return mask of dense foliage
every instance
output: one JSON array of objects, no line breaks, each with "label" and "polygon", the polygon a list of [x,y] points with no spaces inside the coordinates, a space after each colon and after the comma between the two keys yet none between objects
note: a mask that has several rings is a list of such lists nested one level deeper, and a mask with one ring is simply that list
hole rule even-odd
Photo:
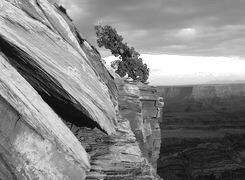
[{"label": "dense foliage", "polygon": [[103,26],[99,25],[96,25],[95,28],[97,38],[97,42],[99,47],[103,47],[104,46],[105,48],[110,50],[113,55],[117,57],[119,56],[119,60],[116,60],[112,62],[111,66],[117,69],[116,72],[117,73],[122,77],[126,76],[127,75],[133,79],[133,80],[137,80],[142,82],[146,82],[149,76],[149,69],[146,64],[144,64],[142,59],[138,57],[141,55],[132,47],[128,47],[127,43],[123,43],[123,37],[120,35],[118,35],[116,29],[112,28],[112,27],[107,25]]}]

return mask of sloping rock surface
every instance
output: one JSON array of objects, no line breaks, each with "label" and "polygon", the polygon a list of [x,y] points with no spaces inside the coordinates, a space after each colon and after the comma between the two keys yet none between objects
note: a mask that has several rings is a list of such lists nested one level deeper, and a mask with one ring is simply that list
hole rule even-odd
[{"label": "sloping rock surface", "polygon": [[216,180],[225,179],[240,180],[245,179],[245,145],[244,141],[245,135],[245,84],[232,84],[230,85],[209,85],[174,87],[158,87],[159,95],[163,96],[165,104],[164,115],[161,125],[162,137],[162,141],[160,157],[158,163],[158,173],[165,179],[195,179],[193,180],[210,179]]},{"label": "sloping rock surface", "polygon": [[[59,13],[57,9],[45,0],[2,0],[0,4],[0,66],[1,72],[0,85],[0,179],[85,179],[85,171],[90,169],[89,157],[80,143],[62,121],[65,120],[74,123],[79,126],[85,126],[89,128],[96,127],[109,134],[115,133],[116,119],[115,107],[116,95],[116,86],[109,74],[101,62],[101,67],[95,66],[88,57],[92,54],[97,52],[91,48],[88,43],[83,49],[78,39],[79,34],[75,34],[71,27]],[[88,52],[88,48],[93,50]],[[97,57],[97,65],[99,60]]]},{"label": "sloping rock surface", "polygon": [[[10,62],[19,72],[42,96],[44,100],[48,101],[56,108],[65,108],[65,104],[69,104],[74,116],[72,120],[79,125],[84,123],[79,121],[80,116],[87,117],[87,122],[90,122],[91,119],[98,123],[100,127],[110,134],[115,132],[114,127],[116,123],[115,111],[107,86],[103,81],[99,79],[91,63],[71,30],[69,26],[59,13],[56,12],[56,8],[52,6],[45,0],[40,0],[8,1],[4,0],[0,2],[0,49]],[[67,113],[60,116],[67,117]],[[58,104],[62,104],[62,107],[57,107]]]},{"label": "sloping rock surface", "polygon": [[0,165],[0,179],[6,180],[17,179],[85,179],[85,170],[88,170],[90,166],[88,155],[75,137],[63,123],[61,119],[53,111],[42,99],[34,89],[30,85],[7,61],[6,57],[2,54],[0,54],[0,69],[1,73],[0,80]]},{"label": "sloping rock surface", "polygon": [[[129,119],[118,107],[122,105],[118,99],[125,95],[130,96],[124,91],[118,92],[118,88],[114,80],[116,76],[112,75],[103,64],[99,52],[84,39],[73,24],[65,10],[56,4],[52,5],[46,0],[0,0],[0,7],[0,140],[0,180],[23,179],[43,179],[47,180],[64,179],[146,179],[160,179],[151,164],[155,164],[159,151],[159,129],[157,125],[158,120],[155,114],[158,105],[154,105],[145,109],[140,118],[142,124],[143,144],[139,143],[131,127],[134,119]],[[143,107],[142,102],[146,100],[154,104],[158,101],[154,90],[153,94],[140,94],[137,98],[140,113]],[[123,82],[122,78],[116,81]],[[131,111],[136,110],[135,106]]]}]

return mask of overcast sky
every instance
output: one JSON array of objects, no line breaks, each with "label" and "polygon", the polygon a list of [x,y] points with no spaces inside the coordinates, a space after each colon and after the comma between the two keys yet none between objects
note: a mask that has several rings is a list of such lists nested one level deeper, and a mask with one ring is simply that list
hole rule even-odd
[{"label": "overcast sky", "polygon": [[[82,33],[92,44],[96,44],[94,28],[94,25],[99,23],[113,26],[117,29],[118,33],[122,35],[126,41],[130,46],[134,46],[137,51],[143,54],[158,55],[177,55],[176,58],[180,58],[184,55],[187,56],[204,57],[234,57],[244,59],[245,53],[245,0],[60,0],[60,3],[66,7],[70,15]],[[110,55],[109,51],[99,49],[104,57]],[[220,64],[214,63],[221,69]]]}]

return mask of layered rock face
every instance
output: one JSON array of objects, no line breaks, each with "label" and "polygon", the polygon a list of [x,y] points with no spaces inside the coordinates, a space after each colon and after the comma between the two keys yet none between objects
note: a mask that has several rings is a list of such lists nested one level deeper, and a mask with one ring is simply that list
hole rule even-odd
[{"label": "layered rock face", "polygon": [[[157,144],[151,152],[155,151],[151,157],[145,157],[134,134],[131,129],[131,123],[118,108],[120,95],[114,79],[102,62],[98,51],[81,36],[64,9],[57,5],[52,5],[46,0],[1,0],[0,5],[0,135],[0,179],[6,180],[17,179],[73,179],[158,179],[150,162],[154,163],[157,157],[160,142],[157,121],[153,123],[156,128],[151,132],[158,132]],[[148,149],[152,148],[148,142]],[[158,102],[156,97],[153,102]]]},{"label": "layered rock face", "polygon": [[[72,111],[80,110],[83,114],[92,119],[95,119],[98,124],[110,134],[114,132],[115,111],[106,85],[98,77],[97,72],[78,43],[76,37],[67,23],[46,0],[26,0],[24,1],[1,1],[1,28],[0,32],[1,50],[11,65],[15,67],[19,72],[39,93],[47,101],[54,104],[54,108],[62,108],[66,105],[62,103],[62,107],[58,107],[55,105],[63,102],[72,104]],[[65,114],[61,116],[67,116]]]},{"label": "layered rock face", "polygon": [[159,94],[164,98],[165,105],[164,114],[161,125],[162,137],[162,143],[160,157],[158,163],[158,172],[165,180],[172,179],[185,179],[204,180],[208,179],[217,180],[229,179],[236,180],[240,180],[245,179],[245,145],[244,141],[245,135],[245,85],[234,84],[232,85],[213,85],[173,87],[158,87]]},{"label": "layered rock face", "polygon": [[[160,130],[158,122],[159,117],[156,111],[161,109],[158,96],[155,88],[138,83],[131,82],[131,83],[125,81],[117,78],[116,83],[119,89],[117,118],[118,118],[117,134],[109,136],[96,129],[90,130],[92,129],[78,127],[70,123],[66,123],[78,138],[89,154],[91,158],[91,169],[88,173],[86,179],[126,179],[139,179],[137,180],[146,179],[161,179],[156,173],[156,165],[160,149],[160,145],[161,141],[160,136]],[[152,106],[143,105],[146,101],[151,102]]]},{"label": "layered rock face", "polygon": [[160,117],[160,111],[162,110],[162,106],[157,95],[156,88],[144,85],[143,83],[129,82],[127,83],[117,83],[119,88],[119,111],[122,115],[122,116],[130,121],[130,124],[138,142],[140,143],[140,147],[145,157],[150,161],[154,168],[158,167],[156,164],[159,155],[161,142],[161,134],[159,125]]}]

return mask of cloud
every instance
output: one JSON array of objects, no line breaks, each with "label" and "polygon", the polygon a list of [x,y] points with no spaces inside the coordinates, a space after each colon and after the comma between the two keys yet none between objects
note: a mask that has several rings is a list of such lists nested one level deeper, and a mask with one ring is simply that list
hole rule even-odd
[{"label": "cloud", "polygon": [[197,33],[196,29],[192,28],[183,28],[185,29],[180,29],[177,34],[177,36],[179,36],[181,38],[189,38],[187,39],[194,37]]},{"label": "cloud", "polygon": [[[122,34],[126,42],[130,45],[135,47],[137,51],[143,53],[160,54],[164,53],[171,54],[205,56],[245,56],[243,48],[245,44],[245,33],[244,29],[245,23],[244,15],[245,1],[243,0],[182,0],[156,0],[152,1],[146,0],[125,0],[121,1],[111,0],[63,0],[61,1],[68,10],[77,25],[86,38],[94,44],[96,44],[95,32],[93,26],[97,23],[108,24],[116,28],[119,34]],[[103,55],[108,55],[108,51],[101,50]]]}]

